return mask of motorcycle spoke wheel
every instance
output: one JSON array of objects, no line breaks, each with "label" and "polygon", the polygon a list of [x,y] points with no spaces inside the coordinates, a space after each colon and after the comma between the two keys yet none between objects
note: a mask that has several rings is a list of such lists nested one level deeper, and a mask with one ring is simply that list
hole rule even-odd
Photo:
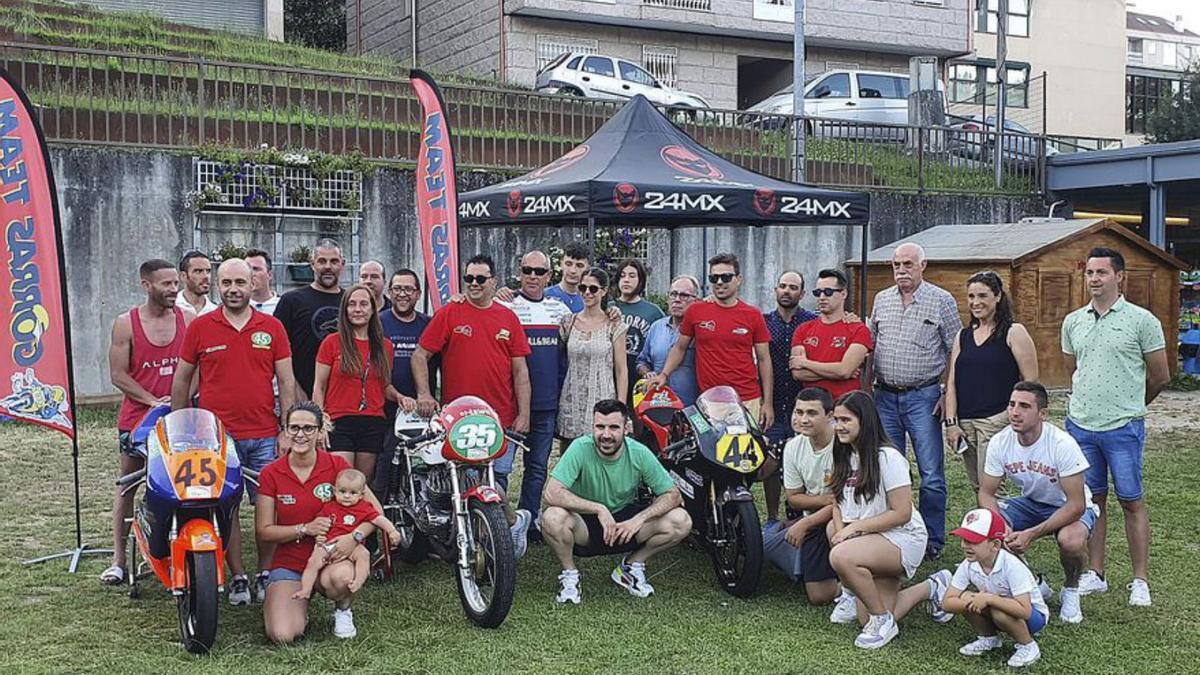
[{"label": "motorcycle spoke wheel", "polygon": [[501,624],[511,607],[515,586],[516,564],[512,539],[502,508],[499,504],[472,503],[469,508],[468,518],[469,538],[472,546],[466,569],[456,565],[458,588],[464,610],[471,621],[482,627],[495,627]]}]

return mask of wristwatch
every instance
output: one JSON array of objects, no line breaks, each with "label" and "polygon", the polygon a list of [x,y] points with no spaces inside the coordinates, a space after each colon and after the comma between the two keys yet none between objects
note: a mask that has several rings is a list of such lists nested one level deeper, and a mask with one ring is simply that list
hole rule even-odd
[{"label": "wristwatch", "polygon": [[353,538],[358,544],[363,544],[366,538],[366,536],[361,531],[355,530],[351,533]]}]

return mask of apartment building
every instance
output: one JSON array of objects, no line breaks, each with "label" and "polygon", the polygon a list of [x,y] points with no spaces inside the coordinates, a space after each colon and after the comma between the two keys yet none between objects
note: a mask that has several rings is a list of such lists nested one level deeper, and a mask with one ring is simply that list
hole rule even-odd
[{"label": "apartment building", "polygon": [[76,3],[107,11],[146,12],[160,16],[169,21],[210,29],[217,29],[250,34],[278,41],[284,40],[284,21],[283,0],[224,0],[220,2],[179,0],[87,0]]},{"label": "apartment building", "polygon": [[1185,71],[1200,62],[1200,35],[1182,27],[1182,16],[1173,20],[1129,10],[1126,21],[1127,40],[1125,129],[1128,144],[1141,143],[1148,113],[1156,108],[1163,98],[1168,98],[1178,91]]},{"label": "apartment building", "polygon": [[[467,72],[531,86],[539,69],[564,51],[600,53],[640,62],[663,83],[699,94],[717,108],[743,108],[763,99],[792,82],[793,0],[353,0],[347,2],[348,50],[410,60],[415,48],[417,65],[439,72]],[[907,72],[909,58],[920,54],[951,58],[970,52],[973,0],[807,0],[805,71],[815,73],[838,68],[859,68]]]}]

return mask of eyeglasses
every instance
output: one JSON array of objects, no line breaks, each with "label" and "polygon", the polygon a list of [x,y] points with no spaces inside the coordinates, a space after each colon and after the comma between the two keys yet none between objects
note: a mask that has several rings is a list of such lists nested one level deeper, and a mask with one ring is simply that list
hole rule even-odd
[{"label": "eyeglasses", "polygon": [[287,429],[288,433],[295,436],[300,436],[302,435],[307,436],[316,433],[320,428],[316,425],[304,425],[288,424]]},{"label": "eyeglasses", "polygon": [[483,285],[493,277],[490,275],[476,275],[464,274],[462,278],[467,285],[474,284]]},{"label": "eyeglasses", "polygon": [[549,272],[549,269],[542,267],[522,266],[521,271],[523,275],[544,276]]},{"label": "eyeglasses", "polygon": [[578,287],[582,294],[594,294],[599,293],[604,290],[602,286],[596,285],[588,285],[580,284]]},{"label": "eyeglasses", "polygon": [[827,288],[818,288],[812,290],[812,295],[817,298],[824,297],[832,297],[836,293],[843,291],[845,289]]},{"label": "eyeglasses", "polygon": [[667,296],[671,299],[677,299],[682,300],[693,299],[697,297],[695,294],[687,293],[686,292],[670,291]]},{"label": "eyeglasses", "polygon": [[402,286],[396,285],[390,287],[391,292],[401,295],[412,295],[419,292],[419,288],[411,286]]},{"label": "eyeglasses", "polygon": [[732,273],[724,273],[720,274],[708,274],[708,281],[711,283],[729,283],[734,279],[736,275]]}]

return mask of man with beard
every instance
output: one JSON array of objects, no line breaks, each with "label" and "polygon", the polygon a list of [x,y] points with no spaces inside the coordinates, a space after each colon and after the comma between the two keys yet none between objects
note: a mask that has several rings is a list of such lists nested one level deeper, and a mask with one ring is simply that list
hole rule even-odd
[{"label": "man with beard", "polygon": [[384,266],[380,261],[370,260],[360,264],[359,283],[370,288],[374,295],[377,309],[381,312],[391,307],[391,303],[385,292],[384,286],[385,272]]},{"label": "man with beard", "polygon": [[[113,325],[109,359],[111,381],[123,394],[118,419],[118,444],[121,476],[143,468],[144,458],[132,444],[131,433],[139,421],[152,407],[170,403],[172,380],[184,341],[187,326],[195,316],[178,307],[179,273],[169,261],[152,258],[141,265],[139,274],[146,301],[116,318]],[[134,493],[122,494],[123,489],[118,487],[112,511],[114,543],[112,565],[99,576],[102,583],[115,585],[125,582],[127,524],[124,519],[132,512]]]},{"label": "man with beard", "polygon": [[[593,434],[574,440],[557,463],[546,486],[545,499],[548,506],[542,517],[543,535],[562,565],[557,602],[580,604],[580,573],[575,564],[575,556],[591,556],[626,553],[611,575],[612,580],[635,597],[646,598],[655,591],[646,578],[646,562],[648,558],[681,542],[691,532],[691,518],[682,506],[682,496],[670,476],[647,446],[625,436],[629,413],[623,403],[610,399],[597,402],[593,410]],[[635,503],[638,493],[644,487],[656,496],[649,505]]]},{"label": "man with beard", "polygon": [[579,291],[578,287],[585,273],[590,266],[590,252],[586,245],[579,243],[570,243],[564,249],[560,264],[561,279],[559,283],[547,289],[545,293],[546,297],[557,299],[562,302],[574,313],[582,312],[584,308],[583,298]]},{"label": "man with beard", "polygon": [[211,301],[209,297],[211,286],[211,264],[207,255],[199,251],[193,250],[186,253],[180,261],[179,270],[183,274],[184,288],[175,301],[177,305],[197,316],[206,314],[216,309],[218,304]]},{"label": "man with beard", "polygon": [[819,320],[805,324],[796,331],[790,344],[791,354],[790,363],[785,363],[795,381],[826,390],[835,400],[844,394],[860,388],[859,378],[862,366],[873,345],[869,329],[862,323],[848,318],[845,309],[847,279],[841,271],[832,268],[819,271],[817,286],[812,292],[818,299]]},{"label": "man with beard", "polygon": [[339,245],[333,240],[326,238],[317,242],[311,263],[315,279],[310,285],[287,292],[281,297],[274,314],[286,329],[292,350],[296,382],[302,391],[295,392],[297,397],[311,398],[314,378],[317,351],[324,338],[337,331],[339,307],[344,290],[338,284],[345,263]]},{"label": "man with beard", "polygon": [[280,298],[273,290],[273,275],[270,255],[263,249],[248,249],[245,254],[245,259],[251,270],[251,304],[255,309],[264,313],[273,315]]},{"label": "man with beard", "polygon": [[[292,369],[292,355],[286,332],[277,319],[250,307],[251,270],[244,260],[232,258],[221,263],[216,276],[223,307],[193,321],[188,328],[171,389],[172,410],[190,407],[189,385],[198,370],[201,406],[217,416],[234,439],[236,452],[243,467],[259,472],[276,457],[277,439],[283,442],[282,421],[276,413],[273,380],[278,379],[281,409],[287,412],[294,400],[295,382]],[[251,592],[241,555],[241,530],[235,526],[229,532],[227,560],[232,574],[229,598],[232,605],[250,604]],[[273,547],[260,542],[258,548],[259,571],[255,585],[255,595],[261,602],[265,597],[268,567]],[[257,489],[250,485],[246,491],[253,503]]]}]

